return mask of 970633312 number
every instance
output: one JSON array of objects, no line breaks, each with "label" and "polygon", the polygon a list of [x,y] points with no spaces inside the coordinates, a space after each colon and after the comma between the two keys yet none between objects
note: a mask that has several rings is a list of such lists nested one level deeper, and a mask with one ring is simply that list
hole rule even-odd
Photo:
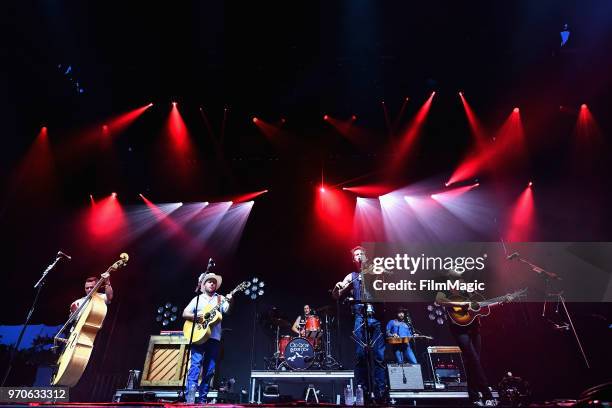
[{"label": "970633312 number", "polygon": [[69,402],[69,391],[68,387],[0,387],[0,402]]}]

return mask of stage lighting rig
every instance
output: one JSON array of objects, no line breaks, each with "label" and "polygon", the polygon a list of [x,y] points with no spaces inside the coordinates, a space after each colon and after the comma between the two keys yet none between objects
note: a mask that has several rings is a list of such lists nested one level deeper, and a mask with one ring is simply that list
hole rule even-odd
[{"label": "stage lighting rig", "polygon": [[253,277],[250,283],[249,289],[248,287],[245,291],[245,295],[250,297],[253,300],[257,299],[257,297],[260,297],[264,295],[264,289],[265,283],[257,277]]},{"label": "stage lighting rig", "polygon": [[443,325],[448,318],[443,307],[434,303],[427,306],[428,318],[433,322],[437,323],[439,325]]},{"label": "stage lighting rig", "polygon": [[157,323],[158,323],[165,327],[169,325],[172,322],[176,321],[177,317],[178,307],[167,301],[164,306],[159,306],[156,311],[157,315],[155,319]]}]

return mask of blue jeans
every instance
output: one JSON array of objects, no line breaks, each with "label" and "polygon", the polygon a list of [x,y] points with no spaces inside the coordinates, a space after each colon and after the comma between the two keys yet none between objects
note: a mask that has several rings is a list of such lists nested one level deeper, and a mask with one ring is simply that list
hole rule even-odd
[{"label": "blue jeans", "polygon": [[397,363],[402,364],[404,363],[417,364],[416,358],[412,349],[409,344],[397,344],[392,347]]},{"label": "blue jeans", "polygon": [[[386,388],[386,379],[384,363],[384,352],[385,348],[384,337],[382,334],[380,322],[373,317],[368,317],[369,335],[369,340],[372,345],[373,361],[372,373],[373,377],[374,393],[376,397],[381,397],[385,394]],[[364,390],[364,394],[369,391],[368,386],[367,373],[368,363],[366,357],[366,351],[361,342],[366,343],[365,318],[360,312],[355,314],[353,335],[360,341],[356,343],[356,350],[357,362],[355,367],[354,374],[356,385],[360,384]]]},{"label": "blue jeans", "polygon": [[210,339],[202,345],[192,345],[191,352],[191,365],[187,376],[186,391],[187,393],[192,385],[197,383],[200,374],[201,366],[203,370],[202,380],[198,388],[199,394],[199,398],[202,399],[206,397],[209,389],[209,383],[214,374],[216,362],[219,353],[220,343],[217,339]]}]

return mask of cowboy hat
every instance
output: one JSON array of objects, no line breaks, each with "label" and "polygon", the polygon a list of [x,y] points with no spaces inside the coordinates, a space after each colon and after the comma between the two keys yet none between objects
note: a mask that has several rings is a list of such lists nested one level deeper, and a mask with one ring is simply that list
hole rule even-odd
[{"label": "cowboy hat", "polygon": [[207,281],[211,279],[215,280],[217,284],[217,289],[219,289],[222,283],[222,277],[219,275],[212,273],[202,273],[199,278],[198,283],[200,284]]}]

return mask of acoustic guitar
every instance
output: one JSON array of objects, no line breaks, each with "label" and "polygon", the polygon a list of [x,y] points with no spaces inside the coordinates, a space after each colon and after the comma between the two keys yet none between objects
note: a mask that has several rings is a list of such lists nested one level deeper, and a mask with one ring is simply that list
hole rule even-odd
[{"label": "acoustic guitar", "polygon": [[[107,310],[106,302],[97,292],[106,279],[100,279],[84,300],[78,309],[74,311],[54,339],[54,344],[66,343],[57,361],[57,370],[51,381],[51,385],[73,387],[78,383],[90,359],[96,335],[102,326]],[[126,253],[122,253],[119,260],[109,267],[106,272],[113,272],[126,265],[129,257]],[[72,331],[67,339],[60,337],[61,333],[74,322],[76,322]]]},{"label": "acoustic guitar", "polygon": [[[190,339],[193,330],[192,344],[204,344],[210,337],[212,332],[212,328],[222,320],[222,315],[220,310],[222,303],[218,303],[215,305],[205,304],[203,310],[197,316],[197,321],[194,328],[194,322],[186,320],[183,326],[183,334],[185,338]],[[239,285],[230,292],[231,296],[239,292],[246,290],[251,285],[247,280]]]},{"label": "acoustic guitar", "polygon": [[473,322],[476,318],[481,316],[483,317],[488,316],[491,312],[491,307],[505,303],[514,301],[514,299],[521,297],[526,296],[527,288],[525,288],[509,294],[486,300],[480,294],[475,296],[480,296],[482,300],[476,300],[459,295],[451,295],[448,299],[454,302],[469,302],[469,305],[461,306],[447,306],[446,310],[449,317],[454,324],[461,326],[467,326]]}]

